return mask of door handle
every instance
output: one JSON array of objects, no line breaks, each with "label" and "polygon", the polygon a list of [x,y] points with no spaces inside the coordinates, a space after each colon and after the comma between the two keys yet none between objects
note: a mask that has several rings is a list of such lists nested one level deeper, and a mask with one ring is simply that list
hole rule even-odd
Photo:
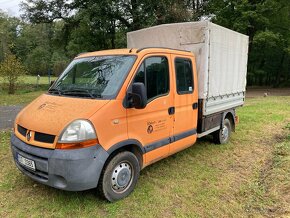
[{"label": "door handle", "polygon": [[171,115],[175,113],[175,107],[172,107],[168,108],[168,114]]},{"label": "door handle", "polygon": [[198,103],[196,102],[192,104],[193,111],[194,110],[198,108]]}]

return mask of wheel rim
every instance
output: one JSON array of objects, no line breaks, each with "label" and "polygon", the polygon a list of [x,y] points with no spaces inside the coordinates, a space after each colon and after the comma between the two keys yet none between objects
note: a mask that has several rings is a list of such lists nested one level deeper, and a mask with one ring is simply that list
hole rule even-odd
[{"label": "wheel rim", "polygon": [[119,193],[126,191],[130,186],[132,182],[133,178],[133,169],[131,165],[127,162],[122,162],[117,165],[116,166],[113,171],[112,174],[111,178],[112,186],[113,191]]},{"label": "wheel rim", "polygon": [[223,141],[226,141],[229,135],[229,130],[227,125],[224,125],[221,133]]}]

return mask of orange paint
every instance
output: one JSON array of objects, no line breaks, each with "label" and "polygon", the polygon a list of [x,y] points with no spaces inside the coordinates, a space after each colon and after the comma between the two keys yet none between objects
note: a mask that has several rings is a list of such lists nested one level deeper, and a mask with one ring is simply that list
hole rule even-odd
[{"label": "orange paint", "polygon": [[[194,110],[192,104],[198,101],[198,93],[195,58],[192,53],[167,49],[152,48],[139,51],[126,49],[92,52],[79,55],[76,59],[93,56],[114,55],[132,55],[136,56],[136,60],[123,83],[115,99],[108,100],[100,99],[89,99],[77,97],[60,96],[48,94],[43,94],[35,100],[19,113],[15,122],[15,135],[24,142],[30,145],[52,149],[69,149],[85,147],[92,145],[98,141],[105,150],[109,150],[114,145],[125,140],[132,139],[139,141],[145,149],[152,149],[148,146],[166,138],[173,140],[175,135],[179,135],[190,130],[197,128],[197,109]],[[126,95],[134,80],[136,73],[141,65],[148,57],[166,57],[168,62],[169,78],[169,92],[150,101],[144,109],[126,108],[123,105]],[[88,120],[92,123],[97,135],[97,139],[81,143],[74,144],[58,143],[58,140],[65,128],[73,121],[80,119]],[[192,145],[196,140],[196,134],[181,138],[177,141],[165,144],[155,149],[149,151],[143,155],[143,166],[148,165]],[[176,58],[183,58],[191,62],[193,71],[192,73],[194,83],[191,93],[180,95],[177,92],[176,82],[175,61]],[[34,140],[35,132],[56,136],[53,143],[45,143]],[[25,134],[31,133],[31,140],[27,140],[27,136],[20,133],[17,129],[18,125],[26,129]],[[169,114],[169,107],[175,107],[175,114]]]}]

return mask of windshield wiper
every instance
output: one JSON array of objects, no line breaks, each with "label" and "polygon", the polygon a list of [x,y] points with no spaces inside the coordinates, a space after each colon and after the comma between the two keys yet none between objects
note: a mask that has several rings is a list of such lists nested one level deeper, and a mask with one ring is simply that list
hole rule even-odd
[{"label": "windshield wiper", "polygon": [[60,90],[55,88],[52,88],[48,90],[48,93],[61,95],[62,94]]},{"label": "windshield wiper", "polygon": [[93,99],[97,97],[101,97],[99,96],[95,96],[90,92],[88,90],[80,89],[74,89],[70,90],[64,91],[61,93],[64,95],[81,96],[87,96]]}]

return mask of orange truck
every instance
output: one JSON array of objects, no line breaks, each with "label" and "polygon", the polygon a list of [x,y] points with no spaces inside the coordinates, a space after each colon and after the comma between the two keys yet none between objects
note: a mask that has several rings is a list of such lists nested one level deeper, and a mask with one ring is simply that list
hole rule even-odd
[{"label": "orange truck", "polygon": [[215,142],[221,144],[228,142],[231,133],[235,128],[237,117],[234,109],[244,103],[245,93],[248,37],[208,22],[187,23],[164,25],[128,33],[128,49],[99,51],[81,54],[73,60],[46,93],[37,98],[22,110],[16,118],[11,139],[11,148],[16,165],[22,173],[40,183],[60,189],[71,191],[80,191],[98,187],[99,191],[107,200],[112,202],[128,196],[134,189],[141,169],[159,160],[193,145],[199,137],[212,134]]}]

